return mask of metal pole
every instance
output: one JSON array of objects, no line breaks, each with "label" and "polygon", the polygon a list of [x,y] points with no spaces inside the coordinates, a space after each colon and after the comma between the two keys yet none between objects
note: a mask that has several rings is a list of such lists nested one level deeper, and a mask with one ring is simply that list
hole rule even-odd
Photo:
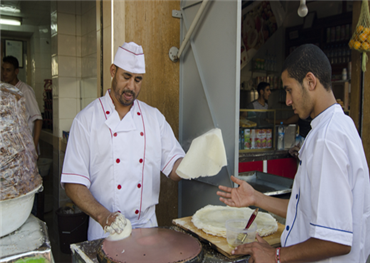
[{"label": "metal pole", "polygon": [[190,26],[188,31],[186,34],[184,39],[176,56],[176,59],[179,59],[181,55],[193,32],[195,27],[197,24],[202,13],[205,8],[205,7],[209,0],[203,0],[201,5],[198,11],[195,16],[194,20],[192,22],[191,26]]}]

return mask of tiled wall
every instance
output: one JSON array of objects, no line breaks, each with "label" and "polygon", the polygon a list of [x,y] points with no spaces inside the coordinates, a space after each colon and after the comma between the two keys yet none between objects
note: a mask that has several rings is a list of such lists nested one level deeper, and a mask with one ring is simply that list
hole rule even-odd
[{"label": "tiled wall", "polygon": [[44,112],[44,100],[43,102],[44,80],[47,79],[51,79],[51,51],[50,26],[48,25],[38,26],[38,30],[35,30],[31,38],[30,44],[31,44],[31,54],[32,72],[32,80],[30,84],[33,88],[35,92],[36,98],[41,112]]},{"label": "tiled wall", "polygon": [[[55,1],[51,3],[51,67],[53,99],[53,172],[54,176],[53,189],[53,207],[56,209],[61,206],[70,201],[63,190],[60,185],[60,178],[64,157],[65,146],[61,140],[63,131],[69,131],[73,120],[77,113],[93,100],[97,97],[97,84],[96,79],[97,69],[96,56],[97,50],[96,29],[96,5],[95,0],[91,1],[66,1]],[[56,218],[54,218],[55,224],[57,225]]]},{"label": "tiled wall", "polygon": [[96,2],[86,1],[81,1],[81,50],[80,48],[81,56],[81,109],[82,109],[95,99],[97,98],[97,25],[96,10]]},{"label": "tiled wall", "polygon": [[93,100],[97,97],[96,72],[96,54],[97,50],[96,31],[96,5],[95,1],[59,1],[52,3],[51,12],[52,34],[51,41],[52,45],[51,54],[53,86],[53,115],[54,119],[53,128],[54,136],[62,137],[62,131],[69,131],[73,120],[77,113]]}]

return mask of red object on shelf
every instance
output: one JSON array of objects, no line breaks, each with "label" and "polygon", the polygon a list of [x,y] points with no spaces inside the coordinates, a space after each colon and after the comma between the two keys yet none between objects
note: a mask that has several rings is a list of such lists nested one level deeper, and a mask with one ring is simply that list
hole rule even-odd
[{"label": "red object on shelf", "polygon": [[247,172],[252,171],[258,171],[263,172],[263,161],[255,161],[253,162],[247,162],[239,163],[239,173]]},{"label": "red object on shelf", "polygon": [[[294,158],[284,158],[282,159],[276,159],[268,160],[267,163],[267,173],[284,177],[294,179],[295,175],[297,171],[297,160]],[[247,172],[252,171],[258,171],[263,172],[263,161],[255,161],[253,162],[247,162],[239,163],[239,173]]]}]

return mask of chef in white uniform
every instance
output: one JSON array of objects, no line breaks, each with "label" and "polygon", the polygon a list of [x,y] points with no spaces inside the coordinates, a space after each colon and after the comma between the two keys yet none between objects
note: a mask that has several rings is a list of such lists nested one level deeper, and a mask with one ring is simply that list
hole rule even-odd
[{"label": "chef in white uniform", "polygon": [[313,119],[311,123],[312,128],[299,152],[299,166],[294,182],[290,201],[266,196],[256,191],[246,182],[232,178],[241,187],[233,189],[221,185],[220,200],[231,206],[257,206],[287,219],[281,238],[281,248],[273,248],[259,236],[258,243],[252,243],[238,247],[234,250],[234,254],[251,254],[250,262],[339,262],[366,262],[370,252],[370,192],[369,171],[361,140],[352,119],[344,114],[341,106],[337,104],[331,88],[331,68],[330,63],[324,54],[316,45],[302,45],[289,55],[283,66],[282,80],[286,91],[286,104],[292,107],[294,111],[300,118],[305,119],[310,115]]},{"label": "chef in white uniform", "polygon": [[[137,99],[145,71],[145,63],[142,47],[130,41],[118,48],[114,61],[110,68],[112,80],[111,89],[102,97],[95,100],[75,116],[70,132],[61,179],[67,194],[82,210],[90,216],[88,235],[89,241],[107,236],[103,229],[118,220],[117,211],[130,220],[133,228],[157,226],[155,211],[155,206],[158,202],[160,185],[160,171],[175,181],[181,180],[175,172],[185,154],[164,117],[158,110]],[[118,228],[117,233],[123,230]]]}]

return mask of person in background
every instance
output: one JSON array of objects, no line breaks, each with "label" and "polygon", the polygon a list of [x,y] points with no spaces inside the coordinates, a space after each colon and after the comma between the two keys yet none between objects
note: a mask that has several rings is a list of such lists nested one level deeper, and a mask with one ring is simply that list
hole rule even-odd
[{"label": "person in background", "polygon": [[[247,105],[246,109],[264,110],[268,110],[268,98],[271,93],[270,86],[270,84],[266,82],[260,82],[257,87],[258,97],[258,99],[253,101]],[[267,116],[266,112],[250,112],[242,111],[240,114],[240,120],[245,119],[248,117],[252,117],[256,116],[256,120],[259,126],[263,125],[262,126],[267,124]]]},{"label": "person in background", "polygon": [[16,57],[11,56],[7,56],[3,58],[1,70],[1,80],[14,86],[18,88],[23,94],[25,98],[26,108],[27,112],[29,116],[28,121],[28,125],[31,131],[33,138],[37,154],[40,155],[40,150],[38,144],[42,127],[42,117],[36,99],[34,90],[30,86],[18,79],[19,67],[19,63]]},{"label": "person in background", "polygon": [[283,84],[286,91],[286,105],[291,105],[294,111],[301,119],[312,118],[311,124],[312,128],[298,154],[299,166],[294,181],[290,199],[286,200],[267,196],[255,190],[246,182],[233,177],[231,179],[240,186],[236,188],[220,186],[217,193],[225,204],[238,207],[249,206],[256,206],[285,218],[285,228],[281,236],[281,248],[274,248],[258,235],[257,242],[241,245],[233,250],[232,254],[249,254],[251,262],[275,263],[294,262],[359,262],[364,263],[369,255],[370,247],[370,192],[369,171],[361,139],[351,118],[345,115],[340,105],[336,102],[331,86],[331,65],[324,53],[316,45],[308,44],[297,48],[289,55],[283,65],[282,78]]},{"label": "person in background", "polygon": [[158,110],[137,99],[141,89],[145,71],[145,61],[142,47],[134,43],[125,43],[117,50],[114,61],[110,67],[111,87],[106,93],[104,97],[98,98],[76,115],[71,128],[60,182],[65,186],[66,193],[79,208],[90,216],[88,235],[88,240],[92,240],[106,237],[105,230],[110,229],[112,234],[121,232],[127,223],[126,218],[130,220],[133,228],[156,227],[157,222],[154,206],[158,204],[160,185],[160,171],[173,180],[178,182],[181,178],[176,174],[176,170],[185,154],[164,117]]},{"label": "person in background", "polygon": [[260,82],[257,87],[258,97],[258,99],[253,101],[247,105],[247,109],[256,109],[267,110],[268,108],[268,97],[270,96],[271,92],[270,88],[270,84],[266,82]]}]

